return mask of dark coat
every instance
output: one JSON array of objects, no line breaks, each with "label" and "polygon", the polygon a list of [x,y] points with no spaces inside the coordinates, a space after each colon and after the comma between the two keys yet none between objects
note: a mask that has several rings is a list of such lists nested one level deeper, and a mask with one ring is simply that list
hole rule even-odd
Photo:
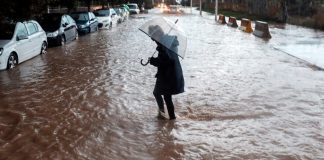
[{"label": "dark coat", "polygon": [[157,78],[154,90],[154,93],[157,93],[161,95],[172,95],[182,93],[184,92],[184,79],[182,70],[181,65],[179,61],[178,55],[167,49],[162,46],[158,46],[157,49],[158,53],[158,57],[154,58],[150,58],[150,64],[157,67],[157,71],[156,78]]}]

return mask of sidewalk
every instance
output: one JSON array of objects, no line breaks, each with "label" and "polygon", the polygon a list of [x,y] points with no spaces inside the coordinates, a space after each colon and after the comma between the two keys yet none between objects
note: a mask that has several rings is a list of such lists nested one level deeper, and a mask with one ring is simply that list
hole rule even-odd
[{"label": "sidewalk", "polygon": [[285,29],[271,28],[270,27],[270,31],[273,37],[270,41],[274,48],[284,52],[292,56],[296,57],[314,65],[324,70],[324,32],[293,25],[286,25]]},{"label": "sidewalk", "polygon": [[[269,44],[275,49],[279,50],[294,57],[298,58],[318,67],[324,70],[324,32],[322,31],[307,28],[300,26],[293,25],[287,24],[282,28],[275,25],[270,24],[270,32],[273,38],[269,40]],[[216,16],[205,12],[202,12],[202,17],[207,18],[214,22]],[[199,10],[193,7],[192,12],[194,14],[199,14]],[[186,13],[191,13],[190,8],[185,8]],[[238,24],[240,27],[241,22],[238,20]],[[253,29],[255,28],[255,24],[253,22]],[[226,17],[227,22],[229,17]],[[225,24],[224,27],[228,27]]]}]

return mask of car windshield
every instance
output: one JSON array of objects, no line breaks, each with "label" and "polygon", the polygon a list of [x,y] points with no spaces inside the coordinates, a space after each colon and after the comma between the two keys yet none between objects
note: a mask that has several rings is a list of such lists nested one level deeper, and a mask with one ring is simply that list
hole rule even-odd
[{"label": "car windshield", "polygon": [[42,16],[44,17],[43,18],[40,22],[41,27],[42,26],[45,31],[50,31],[52,32],[58,30],[60,26],[61,22],[61,15],[57,14],[46,14]]},{"label": "car windshield", "polygon": [[73,13],[75,14],[71,14],[71,17],[75,20],[80,22],[81,21],[88,21],[89,19],[89,17],[87,13]]},{"label": "car windshield", "polygon": [[136,5],[134,4],[128,4],[128,7],[131,9],[137,9]]},{"label": "car windshield", "polygon": [[109,10],[98,10],[93,13],[98,17],[103,17],[111,15],[110,14]]},{"label": "car windshield", "polygon": [[114,8],[115,11],[119,16],[120,12],[119,8]]},{"label": "car windshield", "polygon": [[10,23],[1,23],[0,21],[0,39],[3,40],[8,40],[12,39],[14,33],[15,27],[15,25]]}]

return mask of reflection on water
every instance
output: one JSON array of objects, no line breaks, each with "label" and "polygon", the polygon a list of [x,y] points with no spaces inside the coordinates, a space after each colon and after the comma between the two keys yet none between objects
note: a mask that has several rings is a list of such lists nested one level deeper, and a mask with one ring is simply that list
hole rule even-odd
[{"label": "reflection on water", "polygon": [[134,17],[115,28],[84,36],[66,46],[51,48],[46,55],[41,55],[21,64],[12,70],[0,72],[0,159],[135,159],[303,159],[323,159],[324,135],[324,107],[324,75],[322,71],[314,71],[303,62],[274,49],[271,43],[229,27],[216,24],[208,18],[202,18],[196,15],[168,16],[172,21],[179,17],[178,25],[188,33],[188,46],[186,56],[182,62],[186,83],[186,93],[175,96],[174,101],[179,118],[175,121],[160,120],[156,118],[157,108],[152,92],[155,80],[154,75],[156,71],[154,67],[144,67],[139,63],[140,59],[150,57],[156,45],[137,28],[147,20],[160,14],[153,13],[139,18]]}]

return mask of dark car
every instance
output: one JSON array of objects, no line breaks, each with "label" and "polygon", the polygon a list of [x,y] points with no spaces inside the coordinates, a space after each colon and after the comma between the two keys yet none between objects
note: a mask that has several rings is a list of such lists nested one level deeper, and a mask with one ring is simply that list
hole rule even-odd
[{"label": "dark car", "polygon": [[72,41],[78,38],[77,25],[75,21],[69,15],[57,13],[52,13],[48,14],[44,14],[40,20],[39,19],[40,24],[46,33],[49,44],[60,45],[62,45],[69,41]]},{"label": "dark car", "polygon": [[88,33],[93,32],[98,30],[98,20],[96,16],[91,12],[75,12],[71,14],[70,14],[72,18],[76,21],[78,28],[79,33]]}]

